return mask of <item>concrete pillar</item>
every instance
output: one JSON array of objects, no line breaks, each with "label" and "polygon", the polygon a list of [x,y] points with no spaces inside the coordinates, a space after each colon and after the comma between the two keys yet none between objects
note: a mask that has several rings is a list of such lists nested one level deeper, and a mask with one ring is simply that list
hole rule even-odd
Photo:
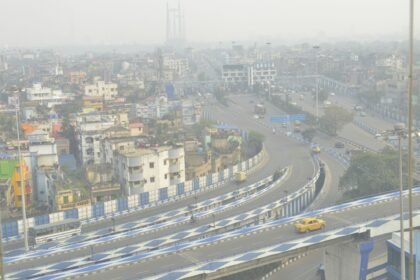
[{"label": "concrete pillar", "polygon": [[369,255],[373,248],[373,241],[363,242],[364,243],[354,242],[349,242],[349,243],[333,245],[325,248],[324,253],[325,280],[352,280],[356,279],[365,280],[367,270]]}]

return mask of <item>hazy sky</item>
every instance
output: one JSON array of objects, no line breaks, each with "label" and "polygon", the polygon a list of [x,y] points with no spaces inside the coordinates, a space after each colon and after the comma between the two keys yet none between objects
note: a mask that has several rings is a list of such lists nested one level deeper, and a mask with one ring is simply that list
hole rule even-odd
[{"label": "hazy sky", "polygon": [[[374,39],[392,36],[406,36],[408,23],[408,0],[180,0],[186,15],[186,30],[188,42],[247,41],[260,41],[269,40],[275,42],[282,40],[305,40],[319,36],[320,40],[327,38],[370,38]],[[0,0],[0,46],[44,46],[67,45],[118,44],[134,43],[141,44],[159,44],[165,40],[166,1],[175,6],[178,0]]]}]

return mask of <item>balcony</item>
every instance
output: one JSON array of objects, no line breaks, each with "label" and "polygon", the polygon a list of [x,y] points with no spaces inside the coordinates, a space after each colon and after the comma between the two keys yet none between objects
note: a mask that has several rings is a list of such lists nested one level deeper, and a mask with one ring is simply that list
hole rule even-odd
[{"label": "balcony", "polygon": [[139,172],[135,172],[131,173],[128,173],[127,176],[127,181],[131,182],[138,181],[142,181],[144,178],[143,174]]},{"label": "balcony", "polygon": [[130,167],[142,166],[142,162],[140,158],[136,157],[129,157],[127,162],[127,166]]},{"label": "balcony", "polygon": [[178,164],[171,164],[169,167],[169,172],[172,173],[176,173],[181,171],[182,170],[180,165]]}]

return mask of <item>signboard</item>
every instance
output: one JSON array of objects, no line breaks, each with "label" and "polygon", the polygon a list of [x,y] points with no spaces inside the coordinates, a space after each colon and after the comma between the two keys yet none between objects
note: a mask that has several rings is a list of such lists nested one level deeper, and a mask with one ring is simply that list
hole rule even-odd
[{"label": "signboard", "polygon": [[305,115],[303,114],[297,114],[293,115],[286,115],[276,116],[272,116],[270,120],[272,121],[270,122],[281,123],[285,123],[293,121],[304,121],[305,119]]}]

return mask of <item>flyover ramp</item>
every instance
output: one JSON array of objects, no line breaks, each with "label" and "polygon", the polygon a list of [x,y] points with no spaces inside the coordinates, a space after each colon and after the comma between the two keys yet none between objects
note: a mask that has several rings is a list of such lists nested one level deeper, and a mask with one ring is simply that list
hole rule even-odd
[{"label": "flyover ramp", "polygon": [[[348,203],[314,211],[308,214],[291,217],[207,238],[194,242],[156,251],[148,256],[139,256],[124,260],[119,260],[113,264],[98,264],[89,268],[78,269],[55,275],[61,277],[80,274],[91,279],[99,279],[105,277],[118,277],[124,275],[129,279],[135,279],[153,276],[164,271],[189,271],[204,267],[213,267],[215,271],[230,266],[232,259],[236,265],[238,254],[250,256],[250,252],[256,254],[251,260],[241,260],[240,263],[258,260],[258,256],[272,256],[280,253],[279,258],[286,254],[295,254],[310,247],[316,248],[332,244],[338,240],[346,240],[351,241],[357,234],[372,236],[384,234],[384,232],[398,229],[398,222],[393,215],[399,211],[398,192]],[[327,221],[326,231],[310,233],[306,235],[297,234],[293,226],[294,222],[306,215],[313,215],[320,216]],[[416,188],[414,202],[418,204],[420,200],[419,194],[420,190]],[[178,269],[181,267],[188,267],[185,269]]]}]

